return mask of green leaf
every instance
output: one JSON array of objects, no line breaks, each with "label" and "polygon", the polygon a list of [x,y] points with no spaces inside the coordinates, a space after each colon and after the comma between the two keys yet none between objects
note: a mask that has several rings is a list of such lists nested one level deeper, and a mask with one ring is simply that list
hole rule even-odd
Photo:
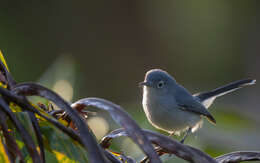
[{"label": "green leaf", "polygon": [[[46,162],[59,163],[57,162],[79,163],[83,163],[88,162],[87,153],[87,151],[78,143],[72,139],[63,132],[57,128],[47,121],[45,121],[39,120],[40,129],[43,137],[44,145],[46,156]],[[27,130],[33,138],[34,142],[36,142],[36,138],[34,132],[29,116],[27,112],[16,112],[16,114],[17,118],[21,121]],[[25,156],[26,160],[26,161],[30,162],[31,161],[28,153],[24,147],[24,144],[22,143],[19,135],[18,132],[14,132],[16,135],[18,145],[22,148],[22,151]]]},{"label": "green leaf", "polygon": [[53,155],[52,158],[54,155],[58,162],[87,162],[87,153],[82,146],[65,134],[60,130],[55,127],[50,123],[46,121],[41,121],[40,123],[41,131],[43,135],[45,149],[49,151],[49,155],[47,154],[46,162],[47,162],[51,161],[49,157],[49,156]]},{"label": "green leaf", "polygon": [[3,136],[1,132],[0,135],[1,138],[0,143],[0,162],[3,162],[8,163],[9,161],[7,154],[6,154],[2,140],[3,140]]},{"label": "green leaf", "polygon": [[9,71],[9,69],[6,62],[4,57],[0,49],[0,59],[8,71]]}]

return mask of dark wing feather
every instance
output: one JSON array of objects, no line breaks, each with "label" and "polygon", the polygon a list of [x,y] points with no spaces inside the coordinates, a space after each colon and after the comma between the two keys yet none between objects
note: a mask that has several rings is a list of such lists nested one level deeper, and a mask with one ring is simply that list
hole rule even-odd
[{"label": "dark wing feather", "polygon": [[187,111],[188,111],[201,115],[206,116],[208,120],[214,124],[216,124],[216,120],[214,118],[210,113],[205,107],[203,104],[202,104],[194,97],[183,87],[180,84],[176,89],[176,93],[175,98],[177,103],[180,107],[181,108]]}]

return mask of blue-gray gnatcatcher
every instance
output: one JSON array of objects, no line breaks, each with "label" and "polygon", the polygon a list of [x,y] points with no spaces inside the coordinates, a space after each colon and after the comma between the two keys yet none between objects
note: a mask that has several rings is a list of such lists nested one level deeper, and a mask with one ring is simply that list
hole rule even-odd
[{"label": "blue-gray gnatcatcher", "polygon": [[209,121],[215,124],[217,122],[207,109],[213,102],[215,98],[243,87],[243,86],[255,84],[256,80],[248,79],[237,81],[213,90],[208,92],[201,93],[193,95],[184,88],[183,86],[179,85],[173,77],[165,71],[158,69],[153,69],[146,73],[144,82],[140,82],[140,86],[143,86],[143,98],[142,103],[144,111],[147,117],[149,122],[155,127],[159,129],[163,130],[171,134],[178,134],[183,131],[187,131],[185,135],[181,142],[183,143],[188,134],[197,130],[202,124],[202,116],[206,117]]}]

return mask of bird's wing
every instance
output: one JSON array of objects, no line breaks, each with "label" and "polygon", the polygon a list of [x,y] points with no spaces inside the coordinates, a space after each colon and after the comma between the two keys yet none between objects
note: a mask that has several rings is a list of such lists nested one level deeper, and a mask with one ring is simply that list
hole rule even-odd
[{"label": "bird's wing", "polygon": [[188,111],[201,115],[206,116],[208,120],[214,124],[216,124],[216,120],[214,118],[206,108],[187,91],[184,87],[180,86],[177,91],[176,96],[175,98],[177,103],[180,107],[180,108],[185,110]]}]

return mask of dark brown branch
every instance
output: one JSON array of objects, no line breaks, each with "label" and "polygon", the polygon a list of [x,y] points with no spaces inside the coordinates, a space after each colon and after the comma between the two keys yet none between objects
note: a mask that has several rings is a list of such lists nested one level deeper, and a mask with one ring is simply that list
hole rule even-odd
[{"label": "dark brown branch", "polygon": [[37,114],[45,119],[51,123],[69,136],[73,139],[77,141],[84,146],[81,141],[80,137],[79,136],[75,131],[70,128],[68,128],[63,125],[56,120],[42,114],[27,101],[22,100],[24,99],[24,98],[13,93],[7,90],[0,87],[0,94],[1,94],[7,99],[15,103],[23,108],[25,108],[32,112]]},{"label": "dark brown branch", "polygon": [[5,66],[1,60],[0,61],[0,71],[2,72],[6,79],[5,79],[7,83],[6,83],[9,89],[12,89],[13,87],[16,83],[15,81]]},{"label": "dark brown branch", "polygon": [[79,134],[82,143],[88,152],[88,155],[90,162],[106,162],[108,161],[105,156],[102,150],[98,145],[95,138],[94,139],[93,135],[87,125],[77,112],[77,111],[72,109],[70,105],[62,98],[57,94],[51,90],[40,85],[35,83],[21,83],[23,84],[18,84],[11,90],[15,93],[19,95],[30,96],[39,96],[47,99],[55,103],[57,106],[66,111],[75,124],[79,132]]},{"label": "dark brown branch", "polygon": [[25,161],[20,149],[19,148],[17,143],[16,142],[14,137],[8,131],[7,120],[7,116],[1,109],[0,111],[0,129],[2,130],[3,138],[1,139],[3,146],[4,144],[5,152],[6,152],[10,162],[12,163],[16,161],[14,160],[19,160],[20,163],[24,163]]},{"label": "dark brown branch", "polygon": [[113,103],[104,99],[98,98],[84,98],[72,104],[72,107],[75,109],[83,108],[87,106],[93,106],[100,109],[108,111],[110,115],[114,120],[117,123],[122,126],[129,137],[130,138],[142,149],[144,153],[148,156],[152,163],[156,163],[161,162],[161,161],[159,157],[153,148],[153,147],[150,141],[148,140],[143,132],[136,122],[132,119],[128,113],[124,111],[124,109],[120,107],[120,106]]},{"label": "dark brown branch", "polygon": [[40,128],[39,123],[33,112],[27,111],[27,112],[29,116],[34,130],[36,136],[36,140],[37,139],[40,150],[41,156],[43,163],[46,163],[45,153],[44,148],[44,144],[42,134]]},{"label": "dark brown branch", "polygon": [[[189,162],[194,163],[216,163],[216,161],[208,155],[205,153],[197,149],[180,143],[168,137],[161,134],[157,133],[147,130],[142,130],[145,134],[148,139],[154,144],[158,146],[163,149],[161,152],[172,154],[173,154]],[[128,132],[127,134],[124,129],[118,129],[113,131],[109,134],[103,138],[100,144],[105,148],[108,148],[110,145],[110,141],[114,138],[122,136],[128,136]]]},{"label": "dark brown branch", "polygon": [[123,163],[121,162],[126,163],[124,162],[131,163],[135,163],[137,162],[133,159],[124,155],[120,154],[121,161],[119,158],[120,157],[113,156],[115,155],[111,154],[113,153],[107,150],[103,150],[105,151],[105,154],[110,161],[114,163]]},{"label": "dark brown branch", "polygon": [[220,163],[235,163],[245,161],[253,161],[260,160],[260,152],[248,151],[236,151],[238,152],[234,152],[222,155],[223,156],[218,156],[216,159],[217,162]]},{"label": "dark brown branch", "polygon": [[[33,127],[36,137],[40,150],[41,156],[43,163],[47,162],[46,161],[45,156],[44,146],[42,134],[40,130],[40,127],[37,119],[34,114],[34,112],[27,110],[23,108],[22,109],[22,110],[28,113],[29,117]],[[20,98],[24,101],[29,101],[25,98],[27,97],[22,97]]]},{"label": "dark brown branch", "polygon": [[[45,153],[44,148],[42,135],[40,129],[39,124],[35,116],[32,112],[28,111],[27,111],[30,117],[30,119],[32,123],[36,136],[40,150],[42,158],[43,163],[45,163]],[[16,85],[16,81],[13,78],[11,74],[7,69],[7,68],[1,60],[0,61],[0,70],[3,74],[5,78],[6,83],[8,87],[6,88],[11,89]]]},{"label": "dark brown branch", "polygon": [[32,158],[33,162],[41,163],[42,161],[36,149],[36,147],[35,143],[34,143],[32,138],[29,134],[24,127],[16,117],[7,104],[1,97],[0,100],[0,105],[2,114],[6,114],[10,119],[14,125],[17,129],[21,136],[30,155]]}]

